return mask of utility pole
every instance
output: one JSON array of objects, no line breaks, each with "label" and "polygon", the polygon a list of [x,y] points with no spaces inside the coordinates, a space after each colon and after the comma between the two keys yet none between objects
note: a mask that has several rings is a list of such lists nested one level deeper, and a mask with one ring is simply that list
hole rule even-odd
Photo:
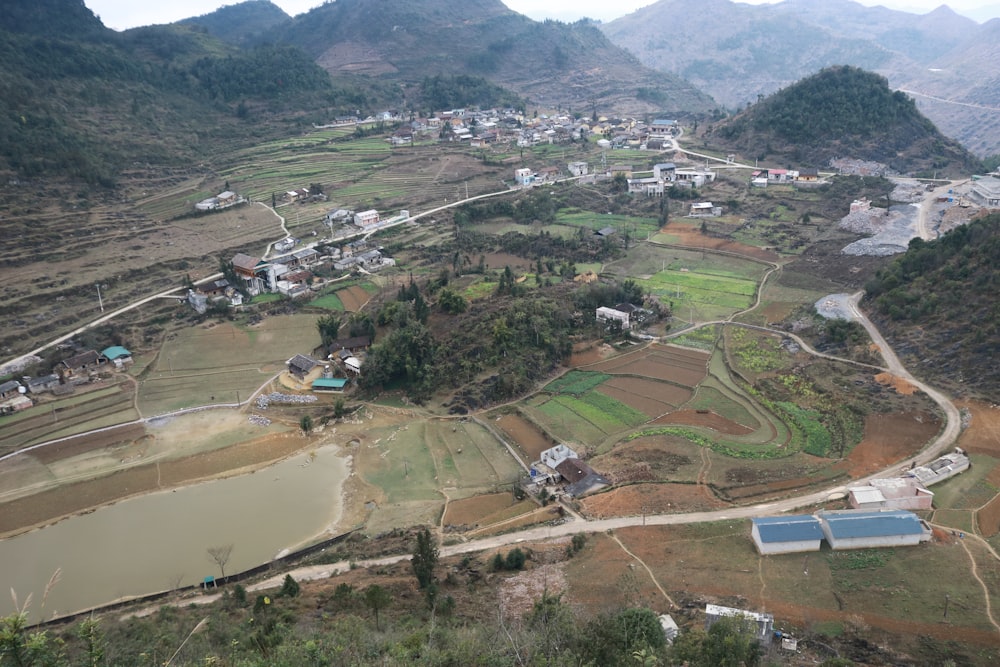
[{"label": "utility pole", "polygon": [[100,309],[103,314],[104,311],[103,301],[102,298],[100,288],[100,284],[97,284],[96,287],[99,300]]}]

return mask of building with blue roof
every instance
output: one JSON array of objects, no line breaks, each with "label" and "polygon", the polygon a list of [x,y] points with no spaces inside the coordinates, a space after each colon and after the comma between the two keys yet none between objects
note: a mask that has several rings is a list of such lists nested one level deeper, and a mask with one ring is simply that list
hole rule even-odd
[{"label": "building with blue roof", "polygon": [[312,382],[311,388],[313,392],[329,392],[342,393],[345,389],[348,380],[345,378],[318,378]]},{"label": "building with blue roof", "polygon": [[915,545],[931,539],[931,528],[913,512],[901,510],[883,511],[860,511],[848,510],[822,512],[818,515],[824,536],[833,550],[864,548],[904,546]]},{"label": "building with blue roof", "polygon": [[132,365],[133,359],[130,351],[122,346],[111,346],[101,351],[101,356],[114,365],[117,370],[123,370]]},{"label": "building with blue roof", "polygon": [[790,515],[786,516],[752,518],[752,538],[758,551],[763,555],[819,551],[824,534],[819,521],[814,515]]}]

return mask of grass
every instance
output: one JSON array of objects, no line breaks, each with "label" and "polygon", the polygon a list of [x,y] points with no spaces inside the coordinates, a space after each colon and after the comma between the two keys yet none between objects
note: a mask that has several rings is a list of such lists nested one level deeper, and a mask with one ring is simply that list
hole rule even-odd
[{"label": "grass", "polygon": [[671,342],[687,347],[691,347],[711,352],[715,347],[718,336],[717,326],[703,326],[671,339]]},{"label": "grass", "polygon": [[322,308],[327,310],[340,311],[344,311],[344,303],[334,294],[327,294],[310,301],[307,305],[314,307]]},{"label": "grass", "polygon": [[940,509],[974,509],[988,502],[998,490],[989,485],[985,478],[1000,464],[1000,460],[983,454],[971,454],[970,459],[972,466],[963,473],[934,486],[934,506]]}]

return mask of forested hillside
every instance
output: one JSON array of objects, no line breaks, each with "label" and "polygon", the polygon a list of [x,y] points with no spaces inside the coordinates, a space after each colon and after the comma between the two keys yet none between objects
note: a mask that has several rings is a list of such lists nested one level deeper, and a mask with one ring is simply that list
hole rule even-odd
[{"label": "forested hillside", "polygon": [[937,172],[941,175],[960,175],[975,171],[981,164],[956,142],[941,135],[930,121],[920,114],[913,101],[903,93],[891,91],[885,78],[855,67],[840,66],[827,68],[766,98],[716,129],[719,138],[763,159],[785,157],[799,165],[823,167],[834,157],[849,157],[884,163],[900,173]]},{"label": "forested hillside", "polygon": [[1000,348],[1000,273],[996,268],[1000,263],[1000,214],[995,214],[950,231],[937,241],[925,242],[914,238],[907,252],[882,269],[866,286],[866,300],[876,311],[878,324],[897,351],[911,357],[907,362],[918,376],[932,378],[935,382],[950,383],[958,394],[979,394],[994,400],[1000,399],[1000,366],[994,357]]}]

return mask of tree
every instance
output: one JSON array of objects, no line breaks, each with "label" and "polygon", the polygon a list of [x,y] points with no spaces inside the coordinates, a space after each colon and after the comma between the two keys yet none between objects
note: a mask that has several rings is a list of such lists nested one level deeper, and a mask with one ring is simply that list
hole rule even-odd
[{"label": "tree", "polygon": [[298,597],[300,590],[300,586],[296,580],[290,574],[286,574],[279,595],[283,597]]},{"label": "tree", "polygon": [[363,595],[364,603],[373,613],[375,618],[377,630],[380,630],[379,612],[388,606],[392,601],[392,597],[390,593],[377,584],[373,584],[366,588]]},{"label": "tree", "polygon": [[761,648],[753,631],[757,627],[753,622],[747,622],[745,618],[725,617],[714,623],[705,634],[697,631],[683,633],[675,641],[672,652],[675,662],[686,662],[692,667],[755,667],[760,664]]},{"label": "tree", "polygon": [[316,324],[317,329],[321,337],[323,347],[329,346],[333,341],[337,339],[342,323],[341,316],[334,314],[318,317]]},{"label": "tree", "polygon": [[427,588],[433,582],[435,569],[439,555],[439,551],[429,530],[425,528],[417,534],[417,542],[415,550],[410,562],[421,589]]},{"label": "tree", "polygon": [[225,567],[231,556],[234,545],[230,544],[208,548],[207,553],[210,560],[220,567],[221,578],[225,579]]},{"label": "tree", "polygon": [[303,415],[300,419],[299,425],[302,431],[306,434],[312,433],[313,425],[313,418],[309,415]]}]

